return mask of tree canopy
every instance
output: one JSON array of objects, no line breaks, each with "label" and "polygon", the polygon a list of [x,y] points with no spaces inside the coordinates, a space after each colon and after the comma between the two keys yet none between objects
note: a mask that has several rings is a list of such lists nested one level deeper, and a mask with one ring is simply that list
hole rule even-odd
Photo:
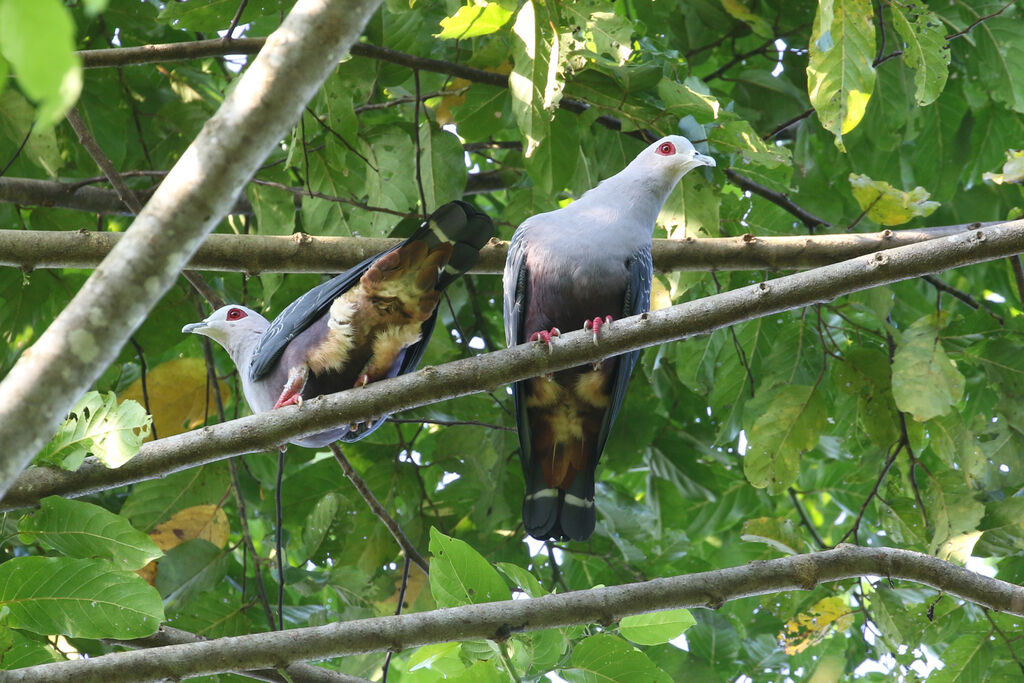
[{"label": "tree canopy", "polygon": [[[1024,363],[1022,359],[1024,119],[1024,8],[1014,1],[655,0],[300,1],[283,29],[292,1],[0,0],[0,372],[2,471],[17,473],[24,459],[10,443],[48,442],[25,473],[4,482],[4,541],[0,554],[0,665],[13,680],[131,680],[200,675],[216,680],[537,681],[552,672],[568,681],[863,679],[1018,680],[1024,671]],[[719,164],[685,176],[658,219],[651,316],[615,322],[596,348],[584,334],[566,334],[550,354],[534,345],[503,351],[501,268],[505,245],[489,244],[477,269],[449,288],[420,373],[249,419],[235,369],[221,348],[179,331],[224,301],[243,303],[272,317],[303,292],[410,232],[434,207],[461,197],[490,214],[505,241],[523,219],[571,202],[665,134],[684,134]],[[526,543],[520,517],[523,484],[507,382],[646,346],[598,471],[598,530],[585,543]],[[292,435],[409,406],[368,438],[339,450],[274,449]],[[166,262],[184,264],[209,222],[217,226],[169,291],[125,231],[141,219],[168,243]],[[71,355],[51,356],[45,332],[61,315],[90,322],[65,336]],[[117,267],[139,275],[123,289],[82,289]],[[262,48],[268,93],[242,80]],[[103,301],[71,301],[79,291],[103,291]]]}]

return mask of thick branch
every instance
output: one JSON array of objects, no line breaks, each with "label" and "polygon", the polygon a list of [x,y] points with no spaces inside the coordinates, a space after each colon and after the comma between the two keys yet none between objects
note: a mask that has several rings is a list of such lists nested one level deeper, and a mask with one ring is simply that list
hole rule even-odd
[{"label": "thick branch", "polygon": [[34,505],[41,497],[53,494],[76,496],[140,481],[236,455],[272,449],[289,439],[460,396],[495,389],[503,384],[605,358],[622,352],[706,333],[741,322],[813,304],[827,302],[845,294],[948,269],[1024,252],[1024,219],[889,250],[711,296],[650,313],[621,320],[602,329],[601,343],[595,346],[589,333],[582,331],[564,333],[548,351],[543,344],[527,344],[434,367],[426,367],[414,373],[306,401],[301,407],[291,406],[151,442],[144,445],[137,456],[115,471],[89,460],[77,473],[38,467],[22,474],[0,504],[0,511]]},{"label": "thick branch", "polygon": [[110,363],[133,331],[172,284],[207,234],[228,211],[242,187],[298,118],[305,105],[359,34],[380,0],[299,0],[218,110],[178,161],[126,234],[56,320],[20,358],[0,386],[4,400],[0,407],[0,491],[4,491],[52,434],[60,420]]},{"label": "thick branch", "polygon": [[[77,184],[22,178],[5,178],[0,178],[0,202],[31,206],[40,206],[64,208],[99,214],[130,214],[115,191]],[[246,197],[240,196],[229,213],[252,214],[254,210]],[[141,201],[147,202],[155,190],[149,189],[135,192]]]},{"label": "thick branch", "polygon": [[[756,237],[751,235],[737,237],[672,240],[654,239],[653,255],[655,267],[660,272],[687,270],[791,270],[822,266],[881,250],[947,236],[995,223],[967,224],[882,232],[807,236]],[[188,267],[197,270],[243,272],[253,275],[265,272],[339,272],[398,243],[397,239],[379,238],[319,237],[299,233],[289,236],[210,234],[189,262]],[[94,268],[123,236],[119,233],[0,230],[0,266],[12,266],[27,270],[38,268]],[[481,252],[481,259],[471,273],[500,273],[504,265],[508,243],[492,240]]]},{"label": "thick branch", "polygon": [[[249,677],[274,683],[347,683],[370,683],[365,679],[348,675],[318,666],[297,662],[289,665],[283,669],[288,678],[273,669],[251,670],[239,669],[235,672]],[[154,635],[129,641],[105,640],[109,644],[135,649],[147,649],[174,645],[189,644],[209,641],[207,639],[192,633],[164,625]]]},{"label": "thick branch", "polygon": [[1000,580],[989,578],[931,556],[899,549],[861,547],[843,544],[832,550],[748,564],[743,566],[624,585],[550,595],[539,598],[472,605],[397,616],[389,616],[272,633],[254,634],[197,643],[48,664],[6,672],[7,680],[19,683],[59,680],[104,683],[157,680],[223,672],[237,667],[280,667],[296,661],[411,648],[433,643],[486,638],[501,640],[514,633],[589,623],[611,624],[629,615],[673,608],[719,607],[729,600],[791,590],[810,590],[825,583],[871,575],[916,582],[995,610],[1024,616],[1024,588]]}]

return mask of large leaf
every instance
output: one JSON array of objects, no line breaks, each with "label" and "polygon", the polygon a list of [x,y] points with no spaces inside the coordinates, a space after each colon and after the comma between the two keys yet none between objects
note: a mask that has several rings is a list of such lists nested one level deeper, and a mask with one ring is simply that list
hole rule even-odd
[{"label": "large leaf", "polygon": [[453,134],[429,122],[421,126],[419,136],[421,155],[421,164],[422,182],[427,211],[432,211],[450,201],[461,198],[465,189],[467,176],[464,151],[457,137]]},{"label": "large leaf", "polygon": [[442,19],[440,23],[442,31],[434,36],[441,39],[465,39],[493,33],[501,28],[509,19],[512,15],[512,10],[505,7],[503,2],[486,2],[482,5],[476,4],[463,5],[454,15]]},{"label": "large leaf", "polygon": [[815,447],[825,423],[826,413],[823,403],[812,386],[789,385],[773,390],[765,410],[756,416],[747,434],[749,445],[743,460],[745,474],[752,485],[759,488],[767,488],[772,493],[784,492],[796,479],[799,474],[801,453]]},{"label": "large leaf", "polygon": [[892,363],[892,376],[893,396],[899,409],[912,415],[916,420],[925,421],[948,413],[964,394],[964,378],[953,362],[946,354],[938,337],[939,333],[938,321],[934,314],[918,319],[902,336]]},{"label": "large leaf", "polygon": [[870,0],[820,0],[810,41],[807,70],[809,98],[823,127],[835,135],[835,145],[845,151],[842,136],[852,130],[860,123],[874,88],[875,74],[873,65],[875,33]]},{"label": "large leaf", "polygon": [[432,527],[430,533],[430,551],[432,555],[430,578],[431,591],[439,607],[449,607],[511,599],[511,594],[506,584],[492,565],[466,542],[446,536]]},{"label": "large leaf", "polygon": [[625,638],[642,645],[656,645],[669,642],[679,636],[696,623],[688,609],[675,609],[625,617],[619,623],[621,633]]},{"label": "large leaf", "polygon": [[82,88],[82,71],[81,60],[75,53],[75,28],[69,12],[58,0],[34,0],[30,3],[19,0],[0,0],[0,52],[9,63],[22,91],[37,104],[37,122],[46,129],[57,123],[74,104]]},{"label": "large leaf", "polygon": [[156,631],[164,617],[160,596],[149,584],[132,572],[117,570],[107,561],[65,558],[17,557],[0,564],[0,605],[8,611],[6,624],[45,635],[62,634],[70,637],[130,639],[148,636]]},{"label": "large leaf", "polygon": [[36,458],[36,462],[50,464],[75,471],[87,455],[93,455],[110,468],[119,467],[136,454],[150,431],[151,418],[140,404],[134,401],[125,401],[119,404],[113,393],[102,394],[91,390],[77,402],[50,442]]},{"label": "large leaf", "polygon": [[151,560],[161,556],[161,549],[145,534],[133,528],[126,519],[100,507],[84,502],[64,499],[58,496],[50,496],[41,500],[41,510],[20,520],[18,527],[22,534],[30,533],[34,541],[70,557],[108,559],[119,569],[132,570],[139,569]]},{"label": "large leaf", "polygon": [[[513,115],[525,139],[524,152],[527,157],[531,156],[541,142],[547,137],[554,111],[561,99],[564,86],[564,77],[561,72],[561,48],[558,35],[553,33],[544,17],[535,15],[537,8],[531,0],[527,0],[518,13],[513,28],[513,58],[515,66],[509,77],[509,85],[513,98]],[[546,12],[546,5],[541,5],[541,12]]]},{"label": "large leaf", "polygon": [[904,42],[904,60],[915,72],[916,101],[921,106],[926,106],[935,101],[944,89],[948,74],[948,67],[950,60],[950,49],[945,37],[944,27],[938,17],[921,4],[898,4],[894,3],[889,6],[892,12],[893,24],[897,32]]},{"label": "large leaf", "polygon": [[574,648],[570,663],[573,668],[561,670],[559,674],[572,683],[597,683],[601,681],[621,683],[632,683],[640,680],[655,683],[668,683],[672,680],[665,672],[660,670],[646,655],[625,642],[608,634],[598,634],[585,639]]},{"label": "large leaf", "polygon": [[[208,375],[205,362],[197,358],[176,358],[161,364],[149,370],[146,376],[146,395],[149,400],[149,408],[153,421],[153,430],[161,439],[203,425],[206,417],[216,414],[217,404],[212,392],[208,394]],[[131,400],[143,405],[144,397],[141,377],[119,394],[119,401]],[[222,401],[226,403],[230,395],[228,384],[218,382]]]}]

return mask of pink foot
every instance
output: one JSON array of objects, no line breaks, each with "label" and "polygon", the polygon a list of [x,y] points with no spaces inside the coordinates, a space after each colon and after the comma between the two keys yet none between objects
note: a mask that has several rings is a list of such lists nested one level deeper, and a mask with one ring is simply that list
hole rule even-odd
[{"label": "pink foot", "polygon": [[602,325],[613,323],[613,317],[609,315],[603,318],[599,317],[596,317],[591,320],[584,321],[584,330],[593,330],[593,339],[595,346],[598,341],[598,336]]},{"label": "pink foot", "polygon": [[530,342],[540,341],[547,345],[549,352],[551,351],[552,338],[555,337],[560,336],[560,330],[554,326],[550,331],[539,331],[532,334],[527,340]]}]

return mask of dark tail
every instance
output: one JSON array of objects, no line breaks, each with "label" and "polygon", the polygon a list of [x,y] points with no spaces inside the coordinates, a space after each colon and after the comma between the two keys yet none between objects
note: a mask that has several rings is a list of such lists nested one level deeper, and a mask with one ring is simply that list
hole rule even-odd
[{"label": "dark tail", "polygon": [[438,289],[443,289],[460,276],[470,270],[479,261],[479,251],[495,233],[494,224],[488,216],[471,205],[462,201],[452,201],[435,210],[412,239],[418,238],[424,239],[430,251],[442,243],[452,244],[452,252],[438,282]]},{"label": "dark tail", "polygon": [[590,467],[578,473],[567,488],[549,487],[545,481],[542,464],[534,458],[526,475],[527,488],[522,510],[525,529],[530,536],[540,540],[548,539],[585,541],[593,534],[596,522],[596,510],[594,502],[594,468]]}]

